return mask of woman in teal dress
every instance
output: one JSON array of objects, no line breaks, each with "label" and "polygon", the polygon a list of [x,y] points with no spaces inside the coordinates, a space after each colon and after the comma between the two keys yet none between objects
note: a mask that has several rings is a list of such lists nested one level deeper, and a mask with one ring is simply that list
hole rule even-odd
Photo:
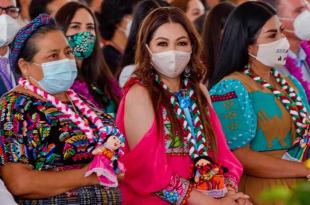
[{"label": "woman in teal dress", "polygon": [[273,67],[284,65],[286,58],[289,44],[283,33],[283,28],[273,8],[261,2],[246,2],[235,9],[226,23],[220,50],[214,73],[210,80],[211,89],[210,94],[215,109],[220,119],[229,145],[231,149],[244,166],[245,173],[241,181],[240,189],[251,196],[251,201],[255,204],[263,204],[257,199],[263,190],[274,185],[284,185],[291,187],[298,180],[309,177],[310,172],[300,160],[310,157],[305,153],[301,153],[299,144],[288,154],[287,150],[291,148],[294,142],[300,142],[307,137],[307,127],[309,127],[309,108],[304,90],[298,81],[290,76],[282,76]]}]

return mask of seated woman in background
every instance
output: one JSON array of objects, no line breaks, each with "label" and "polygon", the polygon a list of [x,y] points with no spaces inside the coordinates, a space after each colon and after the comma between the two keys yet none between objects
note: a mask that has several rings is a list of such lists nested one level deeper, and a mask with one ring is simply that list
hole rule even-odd
[{"label": "seated woman in background", "polygon": [[116,77],[119,72],[121,59],[125,49],[130,30],[132,17],[133,1],[131,0],[104,0],[101,5],[101,9],[97,16],[100,24],[100,34],[103,39],[104,43],[102,50],[105,59],[113,75]]},{"label": "seated woman in background", "polygon": [[203,61],[207,69],[203,84],[207,85],[207,80],[212,76],[215,65],[216,60],[218,56],[219,49],[222,35],[225,23],[229,15],[233,10],[235,8],[234,4],[227,2],[222,2],[217,5],[210,10],[204,23],[203,30],[202,40],[203,50]]},{"label": "seated woman in background", "polygon": [[185,12],[186,15],[192,23],[201,16],[204,15],[205,11],[205,9],[204,4],[200,1],[202,0],[171,0],[170,5],[178,8]]},{"label": "seated woman in background", "polygon": [[193,26],[181,10],[177,8],[164,7],[154,10],[145,18],[139,30],[136,53],[137,68],[132,79],[127,82],[125,89],[125,94],[121,102],[117,117],[117,124],[126,135],[128,142],[123,160],[126,170],[126,174],[124,180],[120,185],[122,193],[124,204],[156,205],[173,204],[193,204],[197,205],[214,204],[225,204],[230,205],[239,203],[250,204],[242,193],[237,193],[239,178],[242,172],[242,167],[230,151],[226,143],[218,120],[213,110],[205,87],[199,83],[205,71],[200,59],[200,46],[198,37]]},{"label": "seated woman in background", "polygon": [[122,70],[119,76],[119,83],[120,87],[123,87],[130,77],[135,70],[135,55],[137,36],[139,29],[144,18],[153,10],[157,8],[162,7],[168,6],[170,5],[166,2],[162,0],[145,0],[138,3],[135,9],[129,36],[128,39],[124,54],[123,55],[121,65]]},{"label": "seated woman in background", "polygon": [[[45,14],[39,16],[23,28],[16,36],[12,44],[12,51],[10,55],[10,66],[22,75],[18,86],[3,96],[0,101],[0,154],[0,170],[4,182],[19,204],[121,204],[120,192],[118,187],[111,188],[100,186],[97,177],[93,175],[88,177],[84,176],[88,169],[88,165],[94,157],[91,152],[99,145],[104,144],[110,136],[114,136],[122,141],[122,136],[114,125],[112,118],[104,113],[94,109],[81,99],[74,91],[69,89],[73,83],[77,75],[76,61],[62,31],[55,27],[55,21]],[[118,157],[121,149],[113,156]]]},{"label": "seated woman in background", "polygon": [[64,32],[73,51],[73,53],[76,58],[78,69],[78,76],[72,87],[73,90],[84,97],[92,103],[98,108],[103,110],[106,113],[114,117],[116,116],[117,109],[121,92],[117,82],[116,82],[103,57],[99,43],[100,37],[96,20],[93,14],[89,8],[77,2],[70,2],[62,7],[57,13],[55,18],[58,24]]},{"label": "seated woman in background", "polygon": [[[273,68],[285,64],[286,57],[290,46],[287,39],[283,33],[283,28],[275,10],[265,3],[251,1],[239,5],[231,14],[226,23],[223,35],[220,51],[210,84],[212,88],[210,92],[214,107],[221,121],[228,144],[244,167],[245,173],[241,181],[240,190],[250,195],[255,205],[260,203],[259,196],[263,190],[275,185],[285,185],[291,188],[298,179],[305,179],[310,173],[304,164],[297,161],[302,161],[310,157],[299,152],[300,146],[306,145],[307,133],[309,126],[309,107],[304,90],[298,81],[290,76],[283,76]],[[294,150],[290,148],[294,145]]]}]

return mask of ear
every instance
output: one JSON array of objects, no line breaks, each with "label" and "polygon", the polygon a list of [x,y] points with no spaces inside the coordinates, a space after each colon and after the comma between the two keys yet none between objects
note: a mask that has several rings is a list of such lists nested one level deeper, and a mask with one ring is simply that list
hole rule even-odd
[{"label": "ear", "polygon": [[29,63],[22,58],[18,60],[18,66],[20,69],[23,76],[27,78],[29,76],[30,72],[30,68]]},{"label": "ear", "polygon": [[258,47],[254,44],[250,45],[248,47],[248,53],[253,54],[251,55],[257,56]]}]

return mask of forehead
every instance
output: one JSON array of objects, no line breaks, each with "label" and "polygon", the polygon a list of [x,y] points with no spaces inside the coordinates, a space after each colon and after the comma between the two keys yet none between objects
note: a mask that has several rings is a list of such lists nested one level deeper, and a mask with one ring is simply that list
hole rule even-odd
[{"label": "forehead", "polygon": [[182,36],[184,36],[188,37],[188,34],[181,24],[177,23],[166,23],[162,25],[154,32],[153,36],[153,40],[154,39],[161,37],[166,38],[170,40],[174,40]]},{"label": "forehead", "polygon": [[85,9],[81,8],[82,9],[77,10],[74,16],[71,21],[74,22],[81,22],[94,23],[94,20],[90,13]]},{"label": "forehead", "polygon": [[14,0],[0,0],[0,7],[3,7],[16,6],[16,1]]},{"label": "forehead", "polygon": [[190,0],[188,3],[188,8],[192,9],[196,9],[196,8],[200,9],[204,9],[204,7],[201,1],[199,0]]},{"label": "forehead", "polygon": [[40,36],[39,38],[35,39],[35,46],[40,45],[39,48],[39,52],[45,52],[51,50],[55,50],[62,49],[68,46],[68,44],[64,35],[62,31],[57,30],[55,31],[51,31],[45,34]]},{"label": "forehead", "polygon": [[278,11],[280,16],[287,15],[289,15],[295,11],[296,9],[304,7],[305,5],[303,1],[304,0],[278,0]]},{"label": "forehead", "polygon": [[261,30],[262,34],[263,33],[271,29],[279,29],[281,26],[282,25],[280,20],[279,20],[278,16],[274,16],[270,18],[264,25]]}]

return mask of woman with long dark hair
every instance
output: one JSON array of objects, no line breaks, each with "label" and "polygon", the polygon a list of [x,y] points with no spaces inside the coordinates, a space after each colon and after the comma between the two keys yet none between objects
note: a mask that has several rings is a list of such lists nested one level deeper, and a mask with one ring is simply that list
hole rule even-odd
[{"label": "woman with long dark hair", "polygon": [[100,36],[98,30],[98,25],[95,16],[89,8],[77,2],[70,2],[64,6],[57,12],[56,17],[57,24],[61,27],[65,34],[76,58],[78,67],[78,78],[74,83],[72,88],[96,106],[114,117],[116,113],[120,95],[120,90],[103,57],[99,43]]},{"label": "woman with long dark hair", "polygon": [[[222,35],[225,23],[229,15],[233,10],[235,8],[234,4],[227,2],[223,2],[213,7],[207,15],[207,17],[205,20],[203,28],[202,40],[203,48],[203,60],[207,68],[207,72],[206,74],[205,81],[211,77],[212,76],[215,65],[216,59],[217,59]],[[204,82],[205,84],[208,82]]]},{"label": "woman with long dark hair", "polygon": [[303,88],[298,81],[290,76],[281,75],[275,68],[285,64],[289,45],[288,41],[283,33],[284,29],[274,9],[267,4],[260,2],[251,1],[240,5],[233,11],[226,22],[220,50],[214,72],[210,80],[211,91],[210,92],[214,107],[220,119],[229,145],[231,149],[244,166],[245,173],[241,181],[241,190],[250,195],[255,204],[260,204],[258,197],[264,189],[276,185],[284,185],[291,187],[298,180],[310,176],[310,170],[301,162],[309,158],[309,147],[307,129],[309,129],[309,108]]},{"label": "woman with long dark hair", "polygon": [[[216,116],[208,99],[206,88],[199,83],[204,74],[205,69],[200,59],[201,51],[198,36],[192,24],[181,10],[177,8],[164,7],[154,10],[145,18],[139,31],[136,52],[136,67],[135,76],[129,80],[125,87],[125,93],[118,112],[117,123],[126,135],[128,143],[123,161],[126,168],[126,174],[121,186],[124,204],[146,204],[150,205],[173,204],[237,204],[237,200],[247,198],[241,193],[236,193],[239,177],[242,171],[242,167],[229,150],[226,143]],[[218,196],[223,198],[217,200]]]}]

